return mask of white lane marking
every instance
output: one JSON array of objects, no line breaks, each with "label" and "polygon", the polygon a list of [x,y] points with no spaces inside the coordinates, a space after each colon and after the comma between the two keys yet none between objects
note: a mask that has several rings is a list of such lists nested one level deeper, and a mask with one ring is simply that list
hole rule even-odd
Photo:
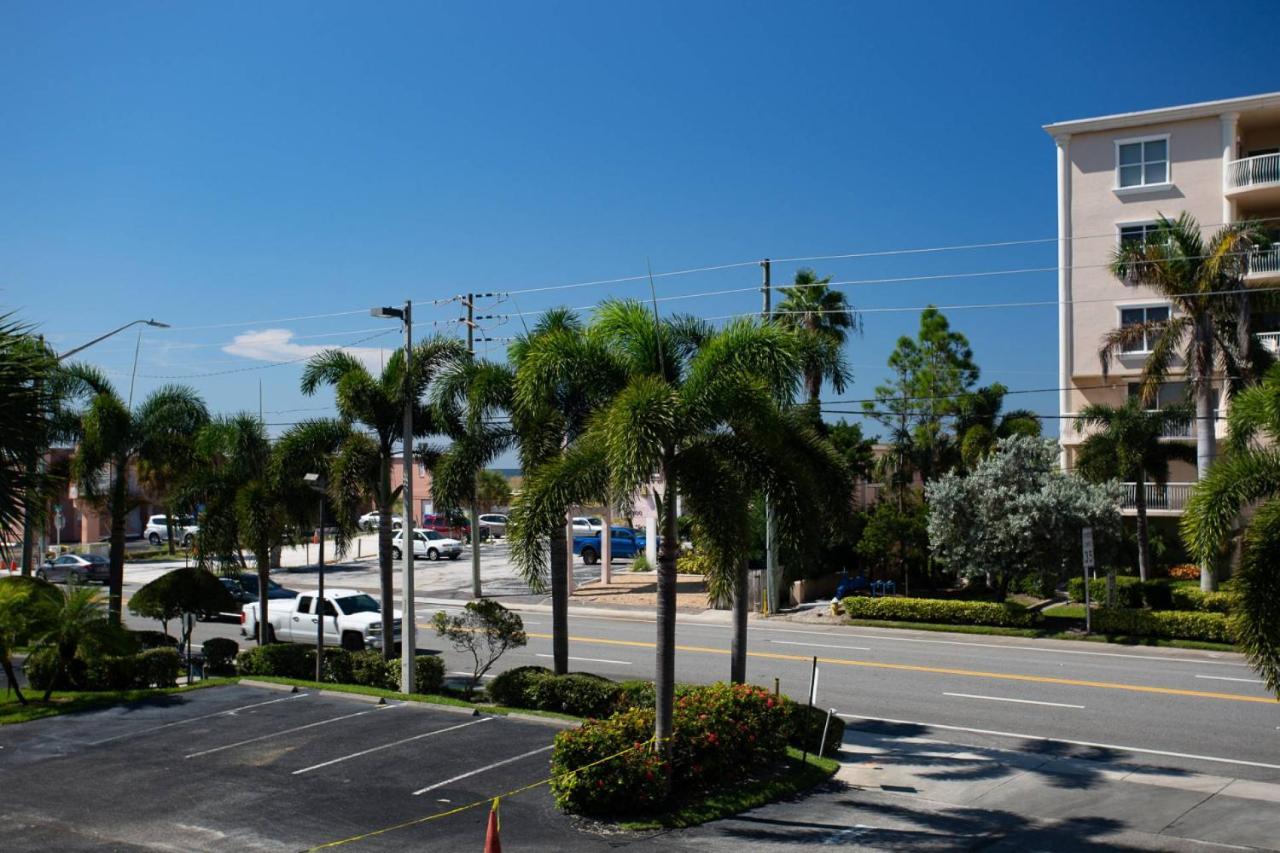
[{"label": "white lane marking", "polygon": [[[584,662],[593,662],[623,665],[632,665],[632,662],[619,660],[590,658],[569,656],[567,660],[572,660]],[[542,658],[554,658],[551,654],[538,653],[534,656]]]},{"label": "white lane marking", "polygon": [[1215,680],[1246,683],[1262,685],[1264,681],[1253,679],[1202,675],[1194,676],[1199,679]]},{"label": "white lane marking", "polygon": [[294,771],[290,775],[299,775],[396,746],[436,735],[453,731],[495,719],[491,717],[485,717],[445,728],[431,731],[370,748]]},{"label": "white lane marking", "polygon": [[863,647],[833,644],[816,643],[796,641],[774,640],[770,640],[771,643],[783,645],[800,646],[852,650],[871,651],[870,647]]},{"label": "white lane marking", "polygon": [[456,782],[502,766],[507,765],[552,749],[555,744],[551,744],[544,747],[485,766],[423,788],[413,792],[414,797]]},{"label": "white lane marking", "polygon": [[946,696],[964,698],[1036,705],[1080,709],[1084,709],[1086,706],[1081,705],[1022,699],[989,696],[972,694],[944,692],[942,695]]},{"label": "white lane marking", "polygon": [[[462,671],[451,671],[447,674],[458,676],[464,676],[469,678],[473,676],[473,673]],[[483,674],[480,679],[491,679],[497,676],[490,674]]]},{"label": "white lane marking", "polygon": [[163,724],[148,728],[117,735],[90,743],[91,746],[100,745],[124,738],[148,733],[201,720],[222,716],[235,715],[237,712],[311,695],[306,693],[298,693],[271,700],[246,705],[185,719]]},{"label": "white lane marking", "polygon": [[376,711],[390,709],[399,706],[393,705],[387,705],[327,719],[267,734],[225,745],[185,755],[185,760],[227,750],[273,738],[356,717],[363,716]]},{"label": "white lane marking", "polygon": [[1199,760],[1209,762],[1255,767],[1273,770],[1280,770],[1280,765],[1196,754],[1184,753],[1070,739],[1000,731],[925,722],[894,719],[864,715],[841,713],[837,715],[843,718],[919,726],[951,731],[959,731],[1001,737],[1014,738],[1122,751],[1143,754]]}]

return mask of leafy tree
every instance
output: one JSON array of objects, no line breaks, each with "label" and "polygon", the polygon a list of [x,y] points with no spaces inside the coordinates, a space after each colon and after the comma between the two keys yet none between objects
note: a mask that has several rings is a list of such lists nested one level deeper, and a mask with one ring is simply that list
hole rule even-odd
[{"label": "leafy tree", "polygon": [[1013,435],[1040,436],[1042,431],[1039,418],[1029,410],[1019,409],[1002,412],[1004,398],[1008,391],[1002,383],[996,383],[978,389],[958,399],[955,427],[957,446],[962,464],[971,467],[994,450],[999,439]]},{"label": "leafy tree", "polygon": [[[1190,553],[1204,565],[1221,558],[1234,537],[1239,536],[1242,546],[1238,576],[1234,581],[1238,598],[1234,623],[1236,639],[1253,666],[1261,673],[1269,689],[1280,696],[1280,449],[1280,366],[1270,368],[1259,385],[1246,389],[1234,397],[1228,420],[1228,443],[1227,452],[1194,487],[1181,522],[1182,535]],[[1256,512],[1245,522],[1242,513],[1256,505]]]},{"label": "leafy tree", "polygon": [[1003,600],[1013,581],[1049,566],[1065,567],[1080,559],[1080,532],[1086,526],[1094,528],[1096,545],[1103,549],[1120,538],[1119,487],[1116,483],[1092,484],[1077,476],[1060,473],[1057,466],[1058,448],[1055,441],[1015,435],[1000,441],[995,454],[979,462],[969,474],[949,473],[926,485],[929,539],[935,555],[959,574],[972,576],[990,573],[995,579],[998,596]]},{"label": "leafy tree", "polygon": [[1170,462],[1176,460],[1194,462],[1195,454],[1189,446],[1176,442],[1161,441],[1172,427],[1186,424],[1192,415],[1188,407],[1178,406],[1146,411],[1137,398],[1130,398],[1121,406],[1098,404],[1087,406],[1076,419],[1076,428],[1099,427],[1080,446],[1077,467],[1081,474],[1095,483],[1118,479],[1135,483],[1135,497],[1139,574],[1143,582],[1149,578],[1152,566],[1145,485],[1148,480],[1161,484],[1167,482]]},{"label": "leafy tree", "polygon": [[[465,356],[465,349],[459,341],[435,336],[413,347],[409,380],[406,384],[406,361],[403,347],[394,352],[376,378],[360,360],[344,350],[332,349],[319,353],[306,364],[301,381],[302,392],[313,396],[324,385],[334,387],[338,412],[344,424],[359,424],[372,438],[364,442],[353,437],[341,446],[330,487],[334,495],[345,495],[356,503],[358,495],[371,495],[379,515],[378,533],[379,565],[384,636],[392,636],[393,592],[392,537],[391,512],[401,489],[391,487],[391,466],[397,454],[397,444],[443,431],[423,399],[431,380],[449,363]],[[405,401],[412,401],[414,436],[403,436]],[[405,514],[405,526],[411,528],[417,513],[409,506]],[[388,660],[394,650],[388,642],[383,651]]]},{"label": "leafy tree", "polygon": [[[12,314],[0,314],[0,408],[5,414],[0,420],[0,530],[20,530],[29,513],[39,513],[43,510],[42,488],[44,481],[38,472],[36,462],[48,446],[48,410],[50,402],[50,377],[56,368],[56,362],[47,348],[40,346],[27,327],[15,320]],[[24,568],[29,568],[31,560],[30,543],[24,542],[26,553]]]},{"label": "leafy tree", "polygon": [[127,607],[135,615],[160,620],[167,635],[169,620],[178,618],[182,627],[180,646],[185,647],[189,636],[186,614],[213,614],[236,610],[236,604],[230,594],[214,574],[201,567],[189,567],[171,571],[148,583],[132,596]]},{"label": "leafy tree", "polygon": [[837,393],[843,393],[851,376],[843,354],[843,347],[850,333],[861,332],[861,321],[843,293],[829,287],[830,277],[819,279],[813,269],[801,268],[795,273],[793,285],[778,288],[783,297],[773,316],[776,322],[799,333],[802,344],[801,354],[805,388],[811,408],[818,408],[823,381],[829,381]]},{"label": "leafy tree", "polygon": [[6,676],[9,688],[13,690],[20,704],[27,704],[14,669],[12,656],[15,649],[28,643],[39,634],[43,624],[54,611],[62,597],[58,589],[47,582],[29,577],[12,577],[0,582],[0,663]]},{"label": "leafy tree", "polygon": [[[1196,220],[1185,212],[1174,221],[1162,216],[1146,240],[1122,243],[1110,264],[1114,275],[1126,282],[1145,285],[1172,306],[1168,321],[1135,323],[1112,330],[1103,336],[1099,352],[1103,375],[1107,375],[1112,360],[1130,348],[1149,349],[1141,374],[1141,395],[1144,403],[1155,403],[1160,385],[1176,370],[1184,371],[1195,408],[1197,464],[1197,479],[1204,479],[1216,455],[1214,378],[1225,376],[1234,391],[1270,364],[1271,358],[1251,333],[1248,289],[1244,280],[1248,250],[1268,240],[1256,222],[1227,223],[1206,241]],[[1213,566],[1207,563],[1201,566],[1202,589],[1208,591],[1217,585]]]},{"label": "leafy tree", "polygon": [[137,409],[131,410],[101,372],[87,365],[75,364],[62,368],[61,372],[75,387],[78,397],[88,400],[80,416],[80,443],[72,462],[72,471],[82,494],[105,508],[111,517],[108,613],[111,623],[118,625],[121,617],[126,517],[133,503],[128,490],[128,474],[131,463],[163,461],[164,454],[176,435],[194,432],[194,426],[208,419],[208,412],[204,402],[192,388],[178,385],[166,385],[149,395]]},{"label": "leafy tree", "polygon": [[920,564],[927,555],[928,545],[927,516],[923,502],[912,494],[901,507],[893,500],[881,500],[870,510],[866,525],[856,547],[857,552],[875,567],[883,569],[897,568],[908,585],[906,591],[909,595],[909,573],[912,567]]},{"label": "leafy tree", "polygon": [[865,479],[871,476],[875,462],[874,439],[864,437],[862,426],[858,423],[849,423],[842,418],[839,422],[827,426],[827,438],[844,459],[852,476]]},{"label": "leafy tree", "polygon": [[461,614],[451,616],[442,611],[435,614],[432,623],[438,635],[448,640],[456,651],[470,653],[474,662],[472,675],[465,690],[469,697],[483,677],[507,650],[526,646],[527,640],[521,617],[494,600],[481,598],[466,604]]},{"label": "leafy tree", "polygon": [[480,472],[477,478],[477,501],[481,506],[490,507],[507,506],[511,498],[511,489],[507,478],[497,471],[487,469]]}]

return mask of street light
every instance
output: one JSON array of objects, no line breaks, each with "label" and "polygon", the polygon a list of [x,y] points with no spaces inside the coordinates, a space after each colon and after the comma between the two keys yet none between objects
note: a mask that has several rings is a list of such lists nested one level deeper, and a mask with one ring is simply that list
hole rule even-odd
[{"label": "street light", "polygon": [[57,359],[59,362],[125,330],[135,325],[143,324],[158,328],[170,328],[169,324],[152,319],[138,319],[125,324],[82,345],[60,354]]},{"label": "street light", "polygon": [[[402,589],[401,692],[408,694],[414,691],[416,643],[416,611],[414,581],[414,551],[416,539],[416,527],[414,519],[412,453],[413,426],[412,339],[412,301],[405,301],[403,308],[385,306],[371,308],[371,317],[386,319],[397,319],[402,322],[405,334],[404,367],[404,386],[405,406],[402,438],[403,496],[405,511],[405,522],[402,528],[403,548]],[[384,607],[383,620],[384,644],[391,644],[393,636],[393,613],[390,608]]]},{"label": "street light", "polygon": [[315,679],[318,683],[323,681],[323,624],[325,613],[324,582],[324,513],[326,481],[324,476],[314,473],[307,473],[302,480],[311,488],[320,493],[319,506],[319,559],[318,592],[315,601],[315,610],[317,618],[316,660]]}]

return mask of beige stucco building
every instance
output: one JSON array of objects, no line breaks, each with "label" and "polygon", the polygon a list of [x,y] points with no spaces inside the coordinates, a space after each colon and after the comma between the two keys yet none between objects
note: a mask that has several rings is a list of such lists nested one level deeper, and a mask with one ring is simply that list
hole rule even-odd
[{"label": "beige stucco building", "polygon": [[[1069,418],[1089,403],[1119,403],[1131,392],[1148,353],[1139,345],[1114,360],[1104,380],[1098,351],[1104,333],[1126,323],[1164,319],[1171,308],[1149,289],[1120,281],[1107,268],[1121,240],[1138,239],[1160,214],[1173,219],[1185,211],[1198,221],[1207,237],[1225,222],[1258,218],[1273,232],[1280,230],[1280,93],[1262,95],[1055,123],[1044,127],[1056,142],[1059,234],[1059,371],[1061,430],[1065,465],[1070,467],[1082,438]],[[1194,466],[1178,463],[1166,486],[1147,485],[1148,504],[1152,515],[1179,515],[1195,475]],[[1280,285],[1280,250],[1272,248],[1249,257],[1249,280]],[[1274,347],[1280,342],[1280,317],[1257,316],[1262,343]],[[1161,393],[1165,400],[1182,397],[1186,389],[1173,383]],[[1167,440],[1193,442],[1196,426],[1190,426]],[[1218,436],[1225,434],[1225,422],[1220,416],[1215,422]],[[1126,505],[1131,509],[1134,496],[1130,485]]]}]

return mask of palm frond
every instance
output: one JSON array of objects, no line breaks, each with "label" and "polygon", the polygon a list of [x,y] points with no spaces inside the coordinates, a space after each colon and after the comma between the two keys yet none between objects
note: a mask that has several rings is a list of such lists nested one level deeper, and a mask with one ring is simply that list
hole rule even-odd
[{"label": "palm frond", "polygon": [[1249,450],[1228,455],[1218,460],[1192,490],[1181,523],[1182,538],[1196,560],[1206,561],[1214,558],[1227,542],[1242,509],[1252,502],[1280,492],[1280,451],[1269,448]]}]

